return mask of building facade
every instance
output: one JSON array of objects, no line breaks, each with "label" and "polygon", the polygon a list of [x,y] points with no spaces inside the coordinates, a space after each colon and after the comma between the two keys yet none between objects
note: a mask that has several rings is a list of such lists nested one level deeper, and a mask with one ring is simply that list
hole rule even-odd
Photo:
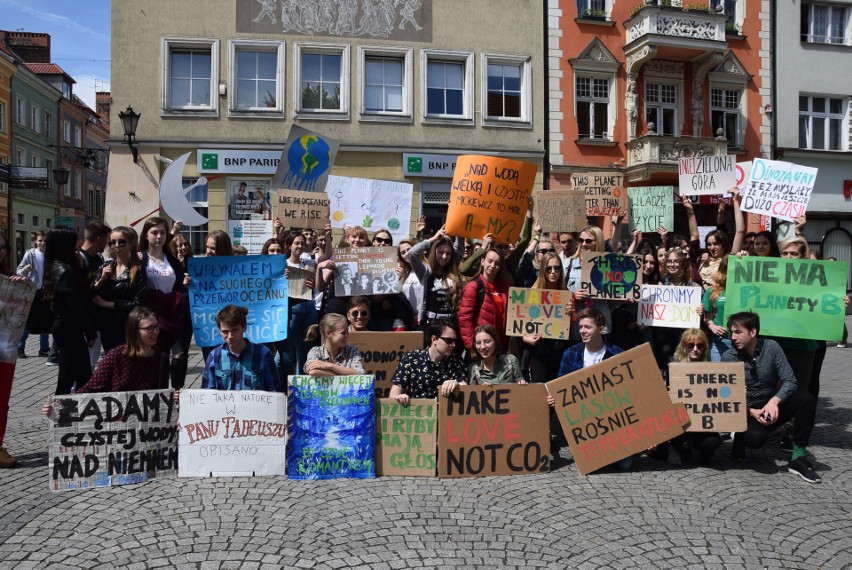
[{"label": "building facade", "polygon": [[[275,165],[247,170],[236,166],[210,173],[198,168],[198,149],[248,156],[280,154],[291,125],[298,125],[341,142],[332,175],[410,182],[415,187],[410,219],[425,215],[431,225],[439,224],[445,213],[455,158],[461,154],[490,154],[531,162],[539,168],[537,187],[542,185],[545,113],[537,102],[544,99],[544,8],[539,0],[419,1],[342,2],[297,0],[280,3],[230,0],[144,1],[112,4],[112,124],[118,124],[118,112],[130,106],[142,115],[137,132],[140,156],[136,164],[114,136],[108,186],[108,221],[130,223],[157,208],[156,180],[165,163],[191,152],[182,176],[192,184],[203,174],[209,179],[205,190],[197,186],[188,199],[210,219],[207,227],[193,229],[198,237],[208,230],[226,228],[226,188],[236,180],[270,181]],[[137,16],[140,9],[148,15],[141,26]]]}]

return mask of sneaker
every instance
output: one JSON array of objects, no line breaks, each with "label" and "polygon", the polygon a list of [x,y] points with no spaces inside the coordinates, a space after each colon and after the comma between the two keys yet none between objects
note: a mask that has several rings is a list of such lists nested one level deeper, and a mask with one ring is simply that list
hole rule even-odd
[{"label": "sneaker", "polygon": [[846,343],[842,342],[838,342],[836,346],[838,348],[846,348]]},{"label": "sneaker", "polygon": [[801,478],[810,483],[821,483],[821,479],[812,466],[803,456],[797,459],[788,463],[788,472],[799,475]]},{"label": "sneaker", "polygon": [[58,366],[58,361],[54,358],[48,357],[45,363],[48,366]]},{"label": "sneaker", "polygon": [[50,352],[49,349],[47,350],[39,350],[38,355],[38,356],[43,357],[44,357],[48,356]]},{"label": "sneaker", "polygon": [[780,449],[785,452],[792,453],[793,449],[793,441],[791,435],[784,435],[780,441]]},{"label": "sneaker", "polygon": [[18,358],[21,358],[24,359],[29,357],[26,354],[24,349],[20,348],[18,350]]},{"label": "sneaker", "polygon": [[0,468],[11,468],[17,466],[17,461],[14,457],[9,454],[5,448],[0,447]]}]

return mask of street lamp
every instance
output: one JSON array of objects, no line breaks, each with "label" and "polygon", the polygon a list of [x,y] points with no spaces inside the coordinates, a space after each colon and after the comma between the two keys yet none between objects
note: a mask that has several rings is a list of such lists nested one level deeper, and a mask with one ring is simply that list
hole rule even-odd
[{"label": "street lamp", "polygon": [[123,127],[125,143],[130,147],[132,154],[134,163],[138,163],[138,150],[135,145],[136,141],[135,136],[137,127],[141,114],[135,112],[130,105],[124,112],[119,112],[119,117]]}]

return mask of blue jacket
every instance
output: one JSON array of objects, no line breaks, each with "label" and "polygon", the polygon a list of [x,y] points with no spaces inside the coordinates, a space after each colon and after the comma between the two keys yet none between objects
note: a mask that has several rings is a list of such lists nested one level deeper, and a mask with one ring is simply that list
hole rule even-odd
[{"label": "blue jacket", "polygon": [[[558,378],[584,368],[584,352],[585,344],[579,343],[564,351],[560,365]],[[605,351],[604,360],[624,352],[622,349],[614,345],[605,343]]]}]

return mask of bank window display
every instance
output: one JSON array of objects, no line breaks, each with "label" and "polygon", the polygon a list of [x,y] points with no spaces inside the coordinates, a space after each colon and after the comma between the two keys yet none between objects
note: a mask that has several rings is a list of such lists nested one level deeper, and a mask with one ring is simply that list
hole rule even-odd
[{"label": "bank window display", "polygon": [[723,136],[727,139],[729,146],[742,147],[741,122],[741,105],[742,91],[738,89],[723,89],[713,88],[710,92],[711,120],[714,136],[718,135],[717,130],[721,128],[723,132]]},{"label": "bank window display", "polygon": [[324,114],[338,114],[348,112],[349,58],[349,46],[317,45],[295,44],[297,67],[297,82],[298,88],[296,105],[299,112],[310,113],[320,116]]},{"label": "bank window display", "polygon": [[168,112],[180,112],[184,111],[201,112],[216,111],[218,102],[217,90],[218,76],[218,40],[165,38],[163,51],[165,57],[163,89],[163,111]]},{"label": "bank window display", "polygon": [[679,136],[678,119],[678,86],[672,83],[652,82],[645,82],[645,116],[646,124],[654,123],[655,133],[659,135]]},{"label": "bank window display", "polygon": [[809,96],[801,95],[799,99],[799,147],[804,149],[845,151],[843,137],[844,130],[843,126],[847,110],[849,104],[847,99],[837,97]]},{"label": "bank window display", "polygon": [[232,88],[230,108],[235,111],[270,112],[283,112],[283,74],[284,46],[283,42],[251,42],[231,41],[231,54]]}]

